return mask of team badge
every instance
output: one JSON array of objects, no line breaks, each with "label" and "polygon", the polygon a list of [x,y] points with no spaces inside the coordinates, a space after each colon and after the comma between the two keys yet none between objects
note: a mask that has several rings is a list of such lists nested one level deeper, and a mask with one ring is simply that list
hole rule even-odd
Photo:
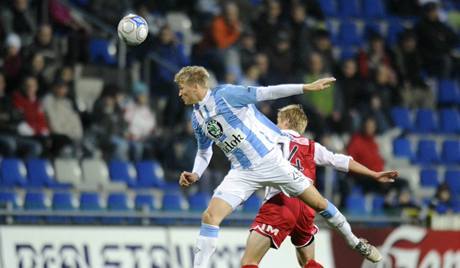
[{"label": "team badge", "polygon": [[218,139],[223,135],[223,129],[221,124],[217,121],[213,119],[210,119],[206,124],[207,131],[209,134],[210,135],[215,138]]}]

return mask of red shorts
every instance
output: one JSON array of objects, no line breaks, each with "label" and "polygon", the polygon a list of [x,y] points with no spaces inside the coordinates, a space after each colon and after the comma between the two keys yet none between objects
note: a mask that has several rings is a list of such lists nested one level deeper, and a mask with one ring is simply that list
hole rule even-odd
[{"label": "red shorts", "polygon": [[290,235],[292,244],[297,247],[303,247],[309,244],[312,240],[314,235],[318,232],[318,228],[314,223],[315,211],[296,198],[291,198],[281,193],[279,193],[267,201],[260,209],[258,214],[251,225],[250,231],[255,231],[272,239],[272,247],[278,248],[288,235]]}]

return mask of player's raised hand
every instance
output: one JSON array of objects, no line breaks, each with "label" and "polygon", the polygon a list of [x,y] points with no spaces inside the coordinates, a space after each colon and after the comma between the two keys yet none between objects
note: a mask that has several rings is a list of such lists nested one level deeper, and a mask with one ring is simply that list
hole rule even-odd
[{"label": "player's raised hand", "polygon": [[185,171],[183,171],[180,176],[179,182],[180,186],[185,187],[187,187],[198,181],[199,177],[198,174]]},{"label": "player's raised hand", "polygon": [[395,181],[395,180],[399,175],[400,174],[396,171],[384,171],[380,172],[377,172],[377,174],[375,178],[378,181],[382,183],[391,183]]},{"label": "player's raised hand", "polygon": [[304,84],[303,89],[304,92],[309,91],[318,91],[323,90],[327,88],[335,82],[337,80],[333,77],[329,77],[325,78],[319,79],[313,82],[308,84]]}]

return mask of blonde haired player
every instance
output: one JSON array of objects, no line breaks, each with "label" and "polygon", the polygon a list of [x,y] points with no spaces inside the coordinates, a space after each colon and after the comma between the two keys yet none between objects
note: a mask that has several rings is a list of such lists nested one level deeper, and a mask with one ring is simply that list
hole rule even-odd
[{"label": "blonde haired player", "polygon": [[192,124],[197,140],[198,148],[192,172],[185,171],[180,174],[179,184],[185,187],[189,186],[197,181],[207,167],[212,156],[212,144],[215,143],[225,154],[231,163],[231,168],[220,185],[216,189],[207,209],[203,212],[200,232],[195,247],[194,268],[209,267],[209,260],[216,248],[219,226],[223,219],[257,190],[267,186],[274,186],[281,189],[291,196],[295,196],[317,211],[346,238],[349,245],[354,248],[367,258],[375,262],[380,260],[381,256],[377,249],[369,244],[359,240],[351,231],[350,225],[334,205],[321,196],[308,178],[290,164],[283,156],[276,143],[281,133],[277,127],[258,111],[254,104],[259,101],[270,100],[301,94],[308,91],[317,91],[325,89],[335,82],[335,78],[324,78],[308,84],[287,84],[263,87],[247,87],[227,84],[218,86],[212,89],[209,88],[209,75],[206,69],[200,66],[188,66],[182,68],[175,76],[175,81],[179,88],[179,95],[186,105],[193,105]]},{"label": "blonde haired player", "polygon": [[[288,235],[291,236],[291,242],[296,248],[296,254],[299,265],[306,268],[319,268],[324,267],[315,261],[314,236],[319,230],[314,223],[315,211],[296,198],[291,198],[274,188],[268,187],[264,204],[250,227],[251,232],[248,238],[245,252],[242,261],[242,268],[256,268],[259,263],[270,247],[277,249]],[[280,109],[277,116],[277,124],[284,134],[278,142],[285,157],[295,167],[314,182],[316,178],[316,165],[325,166],[331,166],[341,171],[352,172],[368,176],[381,182],[392,182],[394,177],[398,175],[396,171],[378,172],[370,170],[346,155],[332,153],[320,144],[306,138],[302,136],[308,124],[308,119],[300,105],[289,105]]]}]

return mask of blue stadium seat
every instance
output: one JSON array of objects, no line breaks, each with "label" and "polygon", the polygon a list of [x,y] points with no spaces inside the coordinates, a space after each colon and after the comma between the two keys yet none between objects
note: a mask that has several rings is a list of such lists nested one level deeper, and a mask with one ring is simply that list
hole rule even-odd
[{"label": "blue stadium seat", "polygon": [[440,120],[439,118],[441,131],[444,133],[452,134],[456,133],[460,133],[460,116],[459,112],[455,109],[442,109],[440,112]]},{"label": "blue stadium seat", "polygon": [[[82,192],[80,195],[80,208],[79,206],[80,211],[85,212],[99,212],[104,211],[103,207],[101,206],[101,202],[99,193],[95,192]],[[75,218],[75,222],[77,223],[86,224],[93,224],[98,222],[99,218],[100,217],[92,216],[80,216]]]},{"label": "blue stadium seat", "polygon": [[180,211],[185,210],[182,208],[182,204],[184,201],[182,194],[179,192],[174,191],[172,192],[168,192],[163,195],[162,202],[162,209],[165,211]]},{"label": "blue stadium seat", "polygon": [[366,21],[365,30],[365,38],[368,39],[373,36],[377,34],[381,36],[383,36],[383,32],[381,24],[379,22],[372,20],[367,22]]},{"label": "blue stadium seat", "polygon": [[420,109],[416,111],[415,127],[416,131],[420,133],[425,133],[423,134],[435,132],[439,129],[438,128],[435,113],[433,110],[429,109]]},{"label": "blue stadium seat", "polygon": [[382,0],[364,0],[362,1],[363,7],[363,16],[369,18],[375,18],[380,19],[385,17],[386,15],[386,11],[385,6]]},{"label": "blue stadium seat", "polygon": [[17,186],[22,187],[26,186],[27,182],[27,173],[26,168],[24,164],[20,159],[14,158],[5,158],[1,163],[0,167],[1,171],[2,185],[5,187],[13,187]]},{"label": "blue stadium seat", "polygon": [[460,164],[460,144],[459,140],[447,140],[443,142],[442,147],[441,157],[442,161],[446,164]]},{"label": "blue stadium seat", "polygon": [[357,49],[351,46],[343,46],[341,47],[340,48],[340,56],[339,56],[341,61],[345,61],[346,60],[355,58],[357,53]]},{"label": "blue stadium seat", "polygon": [[445,184],[446,182],[449,187],[449,188],[453,195],[457,195],[460,194],[460,170],[456,169],[449,169],[445,171],[444,178]]},{"label": "blue stadium seat", "polygon": [[352,194],[347,197],[345,202],[346,204],[346,212],[352,215],[363,215],[367,214],[366,207],[365,208],[366,201],[364,195],[356,194]]},{"label": "blue stadium seat", "polygon": [[459,98],[460,94],[457,83],[453,80],[443,79],[438,82],[438,103],[441,104],[453,104],[457,103]]},{"label": "blue stadium seat", "polygon": [[257,194],[252,194],[243,204],[242,211],[248,213],[256,213],[259,209],[261,206],[262,202],[261,198],[256,195]]},{"label": "blue stadium seat", "polygon": [[395,157],[408,159],[410,161],[414,160],[414,154],[411,148],[411,145],[409,139],[401,137],[393,140],[393,154]]},{"label": "blue stadium seat", "polygon": [[73,185],[69,184],[60,183],[55,180],[53,167],[49,161],[45,159],[29,159],[26,163],[28,178],[28,185],[32,187],[49,187],[55,189],[64,189],[69,188]]},{"label": "blue stadium seat", "polygon": [[440,184],[437,170],[432,168],[425,168],[427,169],[422,169],[420,172],[420,185],[423,187],[427,187],[436,188]]},{"label": "blue stadium seat", "polygon": [[413,125],[410,118],[410,113],[408,109],[403,107],[395,107],[391,109],[391,117],[394,125],[406,131],[410,131],[413,130]]},{"label": "blue stadium seat", "polygon": [[130,187],[132,187],[136,185],[136,171],[132,164],[126,161],[116,160],[112,160],[109,164],[109,170],[110,176],[112,181],[117,182],[123,182]]},{"label": "blue stadium seat", "polygon": [[142,161],[135,164],[137,175],[137,180],[136,187],[144,188],[149,187],[160,187],[164,185],[164,173],[159,162],[153,161]]},{"label": "blue stadium seat", "polygon": [[338,12],[340,16],[345,17],[357,17],[359,16],[361,12],[360,7],[358,0],[338,0],[338,4],[339,8]]},{"label": "blue stadium seat", "polygon": [[338,40],[337,39],[339,47],[348,46],[357,46],[361,45],[362,41],[362,38],[355,23],[352,21],[347,20],[343,20],[339,27]]},{"label": "blue stadium seat", "polygon": [[137,194],[135,198],[135,209],[141,211],[151,211],[156,210],[155,205],[155,200],[151,194]]},{"label": "blue stadium seat", "polygon": [[[57,211],[70,212],[75,211],[77,210],[72,201],[72,193],[68,191],[63,191],[65,192],[54,192],[52,199],[52,207],[53,211]],[[46,218],[48,222],[54,224],[68,224],[72,222],[73,217],[71,216],[50,216]]]},{"label": "blue stadium seat", "polygon": [[[35,211],[41,211],[48,210],[45,193],[43,192],[37,192],[33,191],[35,192],[27,192],[24,199],[24,207],[23,205],[24,210]],[[40,216],[17,216],[16,221],[20,223],[26,223],[35,224],[39,223],[43,221],[44,217]]]},{"label": "blue stadium seat", "polygon": [[[115,193],[110,193],[107,200],[107,210],[109,211],[122,212],[127,212],[131,211],[131,207],[129,204],[129,200],[127,195],[123,192],[117,192]],[[102,220],[101,220],[103,224],[121,224],[127,222],[133,222],[136,220],[132,218],[131,219],[124,217],[103,217]]]},{"label": "blue stadium seat", "polygon": [[210,200],[210,196],[206,193],[200,192],[198,192],[188,197],[189,206],[189,210],[195,212],[203,212],[207,207]]},{"label": "blue stadium seat", "polygon": [[337,8],[335,0],[322,0],[317,2],[320,4],[321,9],[325,16],[330,17],[338,16],[337,15]]},{"label": "blue stadium seat", "polygon": [[372,214],[376,215],[380,215],[384,214],[384,208],[385,200],[384,196],[380,195],[376,195],[373,197],[372,204]]},{"label": "blue stadium seat", "polygon": [[439,163],[439,156],[436,149],[436,144],[434,140],[421,140],[418,142],[417,153],[417,162],[421,164],[434,164]]},{"label": "blue stadium seat", "polygon": [[388,21],[387,37],[386,40],[389,45],[394,45],[397,43],[399,36],[399,34],[403,32],[405,28],[404,29],[403,22],[399,19],[392,19]]},{"label": "blue stadium seat", "polygon": [[90,57],[90,61],[94,63],[100,63],[111,64],[113,65],[117,63],[116,56],[115,54],[111,54],[110,47],[110,43],[108,40],[97,38],[95,38],[90,41],[89,47]]}]

